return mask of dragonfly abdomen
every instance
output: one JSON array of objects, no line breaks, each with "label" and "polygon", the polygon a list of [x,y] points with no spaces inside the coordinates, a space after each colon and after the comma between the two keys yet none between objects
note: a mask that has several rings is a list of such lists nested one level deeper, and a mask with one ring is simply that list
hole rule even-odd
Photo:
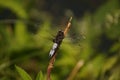
[{"label": "dragonfly abdomen", "polygon": [[49,56],[51,57],[55,54],[59,47],[61,43],[64,38],[64,34],[63,31],[58,31],[57,35],[56,35],[55,39],[53,39],[54,44],[53,45],[52,49],[50,51]]}]

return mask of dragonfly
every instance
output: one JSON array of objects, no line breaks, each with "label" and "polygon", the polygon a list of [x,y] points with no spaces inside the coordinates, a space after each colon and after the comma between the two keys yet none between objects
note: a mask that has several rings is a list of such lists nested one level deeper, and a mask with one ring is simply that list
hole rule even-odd
[{"label": "dragonfly", "polygon": [[56,39],[53,39],[54,44],[53,45],[52,49],[50,51],[49,55],[50,57],[54,56],[57,51],[59,48],[68,30],[71,24],[72,16],[69,21],[67,26],[63,32],[62,30],[58,31],[58,32],[55,38]]},{"label": "dragonfly", "polygon": [[[68,27],[64,30],[59,30],[57,33],[57,34],[52,41],[53,41],[53,45],[49,53],[49,56],[50,58],[55,55],[55,54],[58,50],[62,42],[65,37],[67,31],[71,24],[72,17],[71,17],[68,22],[68,26],[67,24]],[[0,20],[0,23],[6,23],[10,24],[13,23],[13,24],[17,22],[17,21],[21,21],[28,25],[29,26],[30,25],[31,26],[32,24],[32,30],[34,25],[34,28],[36,29],[39,27],[36,27],[40,25],[40,23],[35,23],[31,21],[21,20],[11,19],[7,19],[5,20]],[[84,36],[83,35],[77,36],[79,35],[76,36],[75,34],[71,34],[70,38],[71,36],[70,40],[74,43],[75,41],[77,44],[77,41],[81,41],[79,40],[83,39]],[[82,37],[82,38],[81,39],[81,37]],[[73,38],[74,38],[74,39],[73,40]],[[36,31],[36,30],[35,30],[35,31]]]}]

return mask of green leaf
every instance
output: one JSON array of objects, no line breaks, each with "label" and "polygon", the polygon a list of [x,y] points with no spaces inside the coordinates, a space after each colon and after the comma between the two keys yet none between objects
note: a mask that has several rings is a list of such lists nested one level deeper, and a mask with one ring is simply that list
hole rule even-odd
[{"label": "green leaf", "polygon": [[15,66],[16,69],[19,74],[22,78],[24,80],[32,80],[32,79],[27,72],[26,72],[21,68],[17,66]]},{"label": "green leaf", "polygon": [[106,15],[114,11],[119,8],[119,0],[109,0],[106,4],[102,5],[96,12],[94,15],[95,20],[98,22],[103,22],[105,18]]},{"label": "green leaf", "polygon": [[37,74],[36,80],[43,80],[43,75],[41,71]]},{"label": "green leaf", "polygon": [[15,30],[15,35],[17,42],[17,44],[23,45],[27,44],[25,43],[29,41],[27,41],[28,39],[28,35],[26,27],[24,23],[20,21],[18,21],[17,23],[16,21]]},{"label": "green leaf", "polygon": [[17,16],[24,19],[28,18],[28,16],[24,6],[22,3],[22,2],[15,0],[0,0],[0,6],[5,7],[3,8],[7,8],[16,13]]}]

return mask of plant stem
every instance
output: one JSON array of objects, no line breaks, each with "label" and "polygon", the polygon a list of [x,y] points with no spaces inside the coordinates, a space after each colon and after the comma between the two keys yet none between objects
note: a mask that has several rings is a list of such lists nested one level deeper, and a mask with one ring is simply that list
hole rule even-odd
[{"label": "plant stem", "polygon": [[[51,80],[50,75],[54,64],[57,53],[54,53],[56,54],[52,56],[49,62],[49,64],[47,70],[47,80]],[[72,17],[69,19],[69,21],[64,31],[64,37],[67,33],[69,28],[70,28]]]}]

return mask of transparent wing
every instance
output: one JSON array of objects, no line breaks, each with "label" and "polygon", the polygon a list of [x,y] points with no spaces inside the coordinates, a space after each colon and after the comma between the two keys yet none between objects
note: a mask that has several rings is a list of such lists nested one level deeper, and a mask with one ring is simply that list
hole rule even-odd
[{"label": "transparent wing", "polygon": [[[34,34],[35,34],[40,27],[39,25],[41,25],[41,22],[31,21],[20,19],[3,19],[5,20],[0,20],[0,26],[2,24],[3,25],[7,25],[11,27],[13,29],[14,29],[14,25],[19,21],[23,22],[27,27],[28,31]],[[85,35],[81,33],[75,33],[71,31],[73,30],[70,30],[70,31],[66,37],[65,38],[64,42],[67,43],[71,42],[75,44],[76,44],[80,45],[78,44],[85,39],[86,39]],[[36,35],[37,38],[39,36],[40,39],[40,37],[48,40],[53,41],[54,37],[55,38],[57,31],[62,30],[63,30],[65,25],[58,25],[60,26],[55,25],[53,25],[58,27],[52,27],[56,29],[52,29],[55,30],[51,32],[53,33],[49,33],[49,36],[48,34],[49,37],[45,37],[44,34],[42,35]]]}]

